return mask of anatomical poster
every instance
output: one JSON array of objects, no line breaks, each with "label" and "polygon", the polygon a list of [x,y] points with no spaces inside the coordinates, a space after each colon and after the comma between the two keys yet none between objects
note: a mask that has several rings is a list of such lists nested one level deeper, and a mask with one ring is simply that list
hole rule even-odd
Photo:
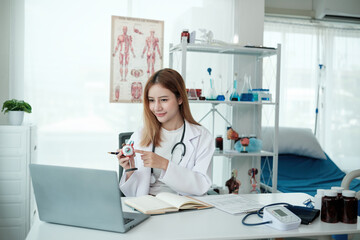
[{"label": "anatomical poster", "polygon": [[112,16],[111,47],[111,63],[110,86],[110,102],[142,102],[143,89],[148,78],[155,72],[163,67],[164,21],[115,16]]}]

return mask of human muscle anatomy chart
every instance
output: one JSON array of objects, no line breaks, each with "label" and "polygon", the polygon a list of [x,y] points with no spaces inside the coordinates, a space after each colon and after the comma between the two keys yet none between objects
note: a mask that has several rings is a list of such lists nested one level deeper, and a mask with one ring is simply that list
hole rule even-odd
[{"label": "human muscle anatomy chart", "polygon": [[163,52],[163,36],[164,22],[162,21],[143,19],[124,17],[112,16],[111,54],[110,98],[110,102],[141,102],[142,96],[142,87],[145,83],[150,75],[162,68],[163,64],[162,58]]}]

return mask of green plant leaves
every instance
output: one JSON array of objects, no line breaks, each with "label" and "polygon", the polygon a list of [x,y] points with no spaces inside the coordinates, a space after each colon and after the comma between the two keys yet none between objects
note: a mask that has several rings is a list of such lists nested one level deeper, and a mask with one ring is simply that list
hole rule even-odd
[{"label": "green plant leaves", "polygon": [[22,100],[21,100],[11,99],[13,100],[8,100],[3,103],[2,109],[1,111],[5,113],[9,112],[10,111],[23,111],[29,113],[33,112],[32,111],[32,108],[30,104]]}]

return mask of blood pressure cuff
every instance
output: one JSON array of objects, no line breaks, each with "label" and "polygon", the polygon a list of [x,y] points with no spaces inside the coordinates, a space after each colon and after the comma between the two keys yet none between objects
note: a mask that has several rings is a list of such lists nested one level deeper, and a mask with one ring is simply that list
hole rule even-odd
[{"label": "blood pressure cuff", "polygon": [[318,217],[320,213],[320,210],[306,207],[289,205],[290,206],[284,206],[296,215],[301,219],[301,224],[308,225]]}]

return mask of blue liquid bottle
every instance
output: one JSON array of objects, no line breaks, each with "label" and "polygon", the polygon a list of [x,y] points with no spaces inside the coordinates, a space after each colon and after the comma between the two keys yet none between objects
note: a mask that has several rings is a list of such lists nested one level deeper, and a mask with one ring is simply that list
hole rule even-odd
[{"label": "blue liquid bottle", "polygon": [[206,98],[206,100],[216,100],[217,96],[216,92],[214,88],[214,81],[212,77],[211,78],[211,73],[212,69],[210,68],[207,69],[207,70],[209,74],[210,80],[210,88],[208,94]]},{"label": "blue liquid bottle", "polygon": [[240,96],[239,95],[237,91],[237,75],[235,72],[234,76],[233,89],[230,96],[229,100],[232,101],[239,101]]},{"label": "blue liquid bottle", "polygon": [[240,96],[240,101],[250,101],[250,102],[254,101],[254,97],[251,91],[252,91],[251,82],[250,76],[245,75],[244,78],[244,84],[242,90],[242,92]]},{"label": "blue liquid bottle", "polygon": [[222,86],[223,82],[222,84],[222,78],[220,74],[219,77],[220,78],[218,78],[221,85],[221,89],[220,87],[221,90],[219,95],[217,95],[217,100],[220,101],[224,101],[225,100],[225,96],[223,94],[222,90]]}]

